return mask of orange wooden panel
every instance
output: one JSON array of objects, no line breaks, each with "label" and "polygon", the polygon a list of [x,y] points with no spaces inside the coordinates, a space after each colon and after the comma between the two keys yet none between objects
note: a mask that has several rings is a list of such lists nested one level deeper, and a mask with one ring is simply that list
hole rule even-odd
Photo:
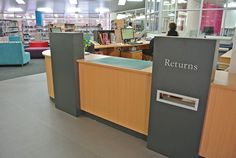
[{"label": "orange wooden panel", "polygon": [[236,100],[236,90],[221,87],[212,85],[209,100],[207,111],[205,119],[204,128],[202,136],[200,151],[200,155],[207,158],[235,158],[236,156]]},{"label": "orange wooden panel", "polygon": [[55,98],[54,94],[54,90],[53,79],[52,72],[51,57],[49,56],[45,56],[45,66],[47,79],[48,91],[49,95],[51,98]]},{"label": "orange wooden panel", "polygon": [[142,52],[121,52],[121,57],[128,58],[136,59],[141,60],[142,60]]},{"label": "orange wooden panel", "polygon": [[138,132],[143,134],[147,134],[150,100],[151,76],[146,73],[140,73],[137,71],[126,71],[122,69],[103,66],[97,64],[93,64],[84,62],[79,62],[80,80],[80,89],[81,109],[95,115],[120,125]]}]

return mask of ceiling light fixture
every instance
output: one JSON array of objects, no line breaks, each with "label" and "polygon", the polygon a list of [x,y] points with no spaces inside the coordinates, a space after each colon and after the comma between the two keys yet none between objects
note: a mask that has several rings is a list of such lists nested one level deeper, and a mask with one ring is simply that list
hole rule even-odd
[{"label": "ceiling light fixture", "polygon": [[142,2],[144,0],[128,0],[126,1],[133,2]]},{"label": "ceiling light fixture", "polygon": [[37,11],[49,13],[52,13],[54,11],[50,8],[37,8]]},{"label": "ceiling light fixture", "polygon": [[23,12],[23,9],[21,8],[8,8],[8,10],[6,11],[11,12]]},{"label": "ceiling light fixture", "polygon": [[17,0],[15,1],[19,4],[25,4],[24,0]]},{"label": "ceiling light fixture", "polygon": [[75,4],[74,5],[78,4],[78,1],[76,0],[69,0],[70,5],[71,4]]},{"label": "ceiling light fixture", "polygon": [[128,17],[126,14],[118,14],[117,17],[117,19],[124,19]]},{"label": "ceiling light fixture", "polygon": [[164,1],[163,5],[171,5],[169,1]]},{"label": "ceiling light fixture", "polygon": [[108,8],[97,8],[96,7],[95,12],[100,13],[106,13],[110,11]]},{"label": "ceiling light fixture", "polygon": [[188,2],[185,0],[179,0],[178,3],[181,4],[181,3],[184,4]]},{"label": "ceiling light fixture", "polygon": [[67,8],[67,10],[65,11],[72,13],[81,12],[81,10],[82,9],[73,7],[71,8]]},{"label": "ceiling light fixture", "polygon": [[118,5],[125,5],[126,1],[127,0],[119,0],[118,3]]},{"label": "ceiling light fixture", "polygon": [[134,19],[139,20],[145,19],[145,15],[141,15],[139,16],[138,16]]}]

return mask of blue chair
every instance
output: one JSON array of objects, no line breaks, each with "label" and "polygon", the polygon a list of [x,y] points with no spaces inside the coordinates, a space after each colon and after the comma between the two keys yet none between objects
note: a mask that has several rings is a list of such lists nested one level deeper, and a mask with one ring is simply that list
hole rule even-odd
[{"label": "blue chair", "polygon": [[30,60],[30,55],[29,53],[24,51],[24,48],[22,42],[9,42],[7,43],[0,43],[0,65],[23,65],[29,62]]},{"label": "blue chair", "polygon": [[9,41],[12,42],[18,42],[22,41],[21,36],[9,36]]}]

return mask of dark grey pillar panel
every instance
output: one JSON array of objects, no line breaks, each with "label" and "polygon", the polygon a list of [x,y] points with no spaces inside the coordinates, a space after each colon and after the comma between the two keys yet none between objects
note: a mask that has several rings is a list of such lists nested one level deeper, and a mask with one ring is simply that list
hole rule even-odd
[{"label": "dark grey pillar panel", "polygon": [[216,61],[218,43],[216,40],[196,39],[187,38],[157,37],[155,40],[154,51],[151,98],[150,116],[149,121],[148,148],[171,158],[195,158],[199,157],[198,154],[201,135],[207,103],[209,89],[212,78],[212,73],[215,67],[215,59]]},{"label": "dark grey pillar panel", "polygon": [[50,46],[51,50],[53,78],[55,97],[55,104],[57,108],[72,115],[77,116],[80,114],[80,110],[79,87],[79,78],[78,69],[76,61],[78,59],[84,59],[83,34],[81,33],[50,33]]}]

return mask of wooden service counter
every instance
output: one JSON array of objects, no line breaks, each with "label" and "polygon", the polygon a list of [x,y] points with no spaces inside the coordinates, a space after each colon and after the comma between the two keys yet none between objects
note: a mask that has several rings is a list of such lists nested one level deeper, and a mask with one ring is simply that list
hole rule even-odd
[{"label": "wooden service counter", "polygon": [[45,56],[45,66],[47,79],[48,93],[50,97],[54,99],[55,98],[54,93],[53,77],[52,72],[52,67],[51,58],[51,54],[50,50],[45,50],[47,51],[42,52],[43,56]]},{"label": "wooden service counter", "polygon": [[[92,60],[102,58],[106,58],[109,56],[99,55],[86,55],[84,60],[77,60],[80,74],[80,89],[81,109],[87,112],[117,124],[145,135],[148,135],[148,123],[150,103],[150,94],[152,69],[151,67],[140,70],[136,70],[104,64],[95,63],[89,61]],[[236,158],[236,97],[236,74],[231,74],[221,71],[216,71],[215,81],[211,85],[203,132],[202,134],[201,145],[199,152],[200,155],[207,158]],[[49,95],[53,98],[51,67],[49,63],[50,57],[48,53],[42,53],[46,56],[45,60],[47,72],[48,85],[49,91]]]},{"label": "wooden service counter", "polygon": [[222,71],[218,71],[215,77],[215,81],[211,85],[211,87],[209,96],[207,109],[205,119],[204,126],[201,143],[200,155],[207,158],[235,158],[236,156],[236,97],[236,74],[230,74],[227,72]]},{"label": "wooden service counter", "polygon": [[91,55],[82,60],[78,61],[79,65],[80,81],[80,89],[81,109],[87,112],[105,119],[127,128],[131,129],[140,133],[147,135],[148,125],[149,111],[150,99],[151,77],[151,68],[139,70],[134,70],[121,67],[117,67],[109,65],[101,64],[90,62],[91,59],[102,58],[107,58],[107,56]]}]

